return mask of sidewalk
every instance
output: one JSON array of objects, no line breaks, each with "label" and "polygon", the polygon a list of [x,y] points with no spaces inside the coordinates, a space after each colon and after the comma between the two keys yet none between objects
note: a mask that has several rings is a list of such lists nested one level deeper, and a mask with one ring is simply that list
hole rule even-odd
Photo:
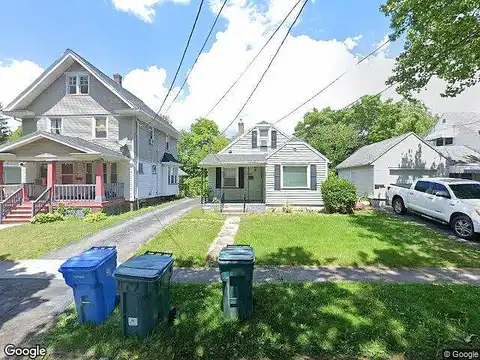
[{"label": "sidewalk", "polygon": [[[294,267],[281,266],[277,267],[255,267],[254,276],[254,283],[310,282],[347,281],[374,282],[409,283],[436,283],[480,285],[480,269],[436,268],[409,269],[403,268],[396,269],[339,267]],[[0,262],[0,279],[37,279],[62,280],[62,276],[57,271],[62,262],[58,260],[18,260],[12,268],[7,261]],[[181,283],[211,283],[220,281],[219,273],[217,268],[175,268],[171,281]]]}]

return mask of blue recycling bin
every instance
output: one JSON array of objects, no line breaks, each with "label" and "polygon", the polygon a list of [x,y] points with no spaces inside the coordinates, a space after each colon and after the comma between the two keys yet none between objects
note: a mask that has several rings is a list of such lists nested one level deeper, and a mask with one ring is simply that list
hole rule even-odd
[{"label": "blue recycling bin", "polygon": [[106,246],[104,247],[93,247],[79,255],[72,257],[62,264],[59,270],[63,275],[65,281],[73,290],[78,319],[80,323],[91,323],[98,324],[104,321],[114,309],[116,297],[116,284],[113,274],[117,264],[117,249],[113,246]]}]

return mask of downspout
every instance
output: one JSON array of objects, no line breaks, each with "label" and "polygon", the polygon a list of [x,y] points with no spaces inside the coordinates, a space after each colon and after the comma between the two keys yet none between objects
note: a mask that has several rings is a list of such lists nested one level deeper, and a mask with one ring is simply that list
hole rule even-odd
[{"label": "downspout", "polygon": [[138,178],[139,158],[139,125],[138,118],[136,118],[136,132],[135,157],[136,157],[135,161],[136,165],[135,176],[135,189],[136,197],[137,209],[139,209],[139,195]]}]

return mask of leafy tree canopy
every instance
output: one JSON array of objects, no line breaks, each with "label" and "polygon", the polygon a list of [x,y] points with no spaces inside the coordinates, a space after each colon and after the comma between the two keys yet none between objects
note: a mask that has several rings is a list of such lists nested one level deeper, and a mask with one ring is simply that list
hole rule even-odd
[{"label": "leafy tree canopy", "polygon": [[480,6],[478,0],[388,0],[380,8],[385,14],[391,18],[391,27],[393,31],[390,37],[393,41],[404,35],[405,39],[404,51],[397,58],[393,76],[388,80],[388,84],[398,83],[397,91],[406,97],[411,97],[412,92],[420,90],[426,86],[432,76],[436,75],[447,83],[443,96],[453,97],[462,92],[468,87],[475,85],[480,79]]},{"label": "leafy tree canopy", "polygon": [[206,156],[209,154],[218,152],[223,148],[228,145],[229,141],[226,137],[221,134],[217,124],[211,120],[200,118],[195,121],[191,126],[190,131],[183,131],[178,145],[178,154],[180,162],[183,164],[183,168],[189,175],[193,177],[202,175],[198,166],[199,162]]},{"label": "leafy tree canopy", "polygon": [[405,100],[396,102],[391,99],[382,102],[379,96],[366,95],[362,97],[360,101],[347,109],[337,110],[326,108],[320,111],[316,109],[305,114],[303,121],[299,122],[295,129],[295,136],[306,141],[326,156],[331,161],[333,166],[337,165],[349,156],[360,147],[411,131],[423,136],[438,120],[431,115],[423,104],[417,101],[411,102]]},{"label": "leafy tree canopy", "polygon": [[20,125],[17,129],[12,132],[11,133],[8,137],[8,141],[14,141],[19,139],[22,135],[22,128]]},{"label": "leafy tree canopy", "polygon": [[[6,117],[0,113],[0,144],[1,144],[7,141],[11,132],[10,128],[8,124],[7,117]],[[2,109],[2,105],[0,102],[0,112]]]}]

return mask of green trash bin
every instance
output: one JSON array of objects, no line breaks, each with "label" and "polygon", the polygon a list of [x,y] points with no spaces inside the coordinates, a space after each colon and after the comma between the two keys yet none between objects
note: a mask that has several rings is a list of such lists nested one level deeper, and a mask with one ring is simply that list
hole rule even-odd
[{"label": "green trash bin", "polygon": [[248,245],[229,245],[221,250],[218,260],[219,269],[223,286],[223,290],[222,311],[226,317],[234,318],[238,318],[242,320],[250,319],[253,311],[253,294],[252,285],[255,257],[253,248]]},{"label": "green trash bin", "polygon": [[166,321],[169,317],[170,313],[170,291],[169,286],[173,268],[173,254],[169,253],[151,252],[146,252],[145,254],[131,258],[119,266],[114,272],[120,299],[120,307],[122,322],[123,334],[144,337],[160,322]]}]

